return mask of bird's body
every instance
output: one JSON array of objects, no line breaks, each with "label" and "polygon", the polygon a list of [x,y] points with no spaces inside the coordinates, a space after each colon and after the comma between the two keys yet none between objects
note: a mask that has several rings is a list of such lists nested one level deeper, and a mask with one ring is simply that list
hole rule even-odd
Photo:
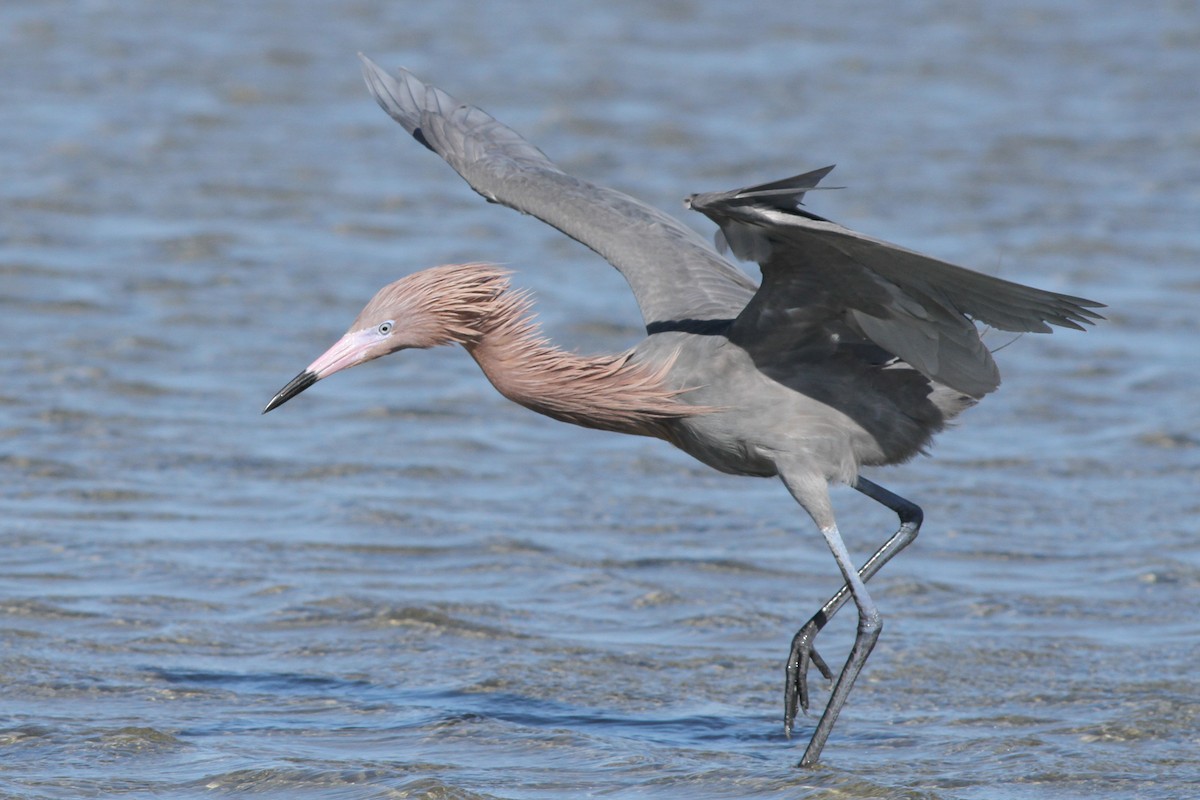
[{"label": "bird's body", "polygon": [[714,411],[672,420],[670,441],[704,463],[725,473],[769,477],[779,474],[778,459],[785,458],[794,466],[801,464],[828,482],[854,483],[860,467],[900,463],[919,453],[946,421],[971,403],[970,399],[950,391],[933,392],[927,379],[903,365],[886,369],[853,351],[820,361],[820,369],[806,369],[802,363],[786,370],[764,370],[756,366],[747,352],[722,335],[662,334],[647,339],[636,352],[652,364],[674,351],[680,353],[666,378],[669,389],[685,389],[682,399]]},{"label": "bird's body", "polygon": [[[683,224],[625,195],[568,176],[509,128],[402,71],[394,79],[364,58],[366,80],[380,105],[422,144],[444,158],[484,197],[538,217],[602,254],[625,275],[644,315],[648,335],[629,352],[608,356],[580,356],[549,344],[532,320],[529,297],[509,285],[507,272],[487,264],[448,265],[414,273],[378,291],[341,340],[271,399],[268,412],[331,373],[401,349],[451,344],[463,345],[502,395],[543,415],[586,427],[662,438],[719,472],[780,479],[817,524],[836,559],[845,585],[796,633],[788,661],[784,725],[789,734],[798,708],[808,708],[807,671],[810,665],[833,677],[811,642],[848,598],[859,608],[858,634],[801,763],[814,764],[882,626],[864,582],[916,536],[921,510],[859,475],[860,468],[900,463],[922,451],[945,423],[999,385],[999,373],[972,320],[1010,331],[1049,331],[1049,324],[1076,328],[1097,318],[1095,303],[981,275],[851,231],[798,208],[829,168],[743,190],[690,196],[687,203],[719,224],[718,246],[760,263],[764,279],[761,288]],[[856,570],[838,532],[827,486],[832,482],[846,483],[897,512],[901,528]]]}]

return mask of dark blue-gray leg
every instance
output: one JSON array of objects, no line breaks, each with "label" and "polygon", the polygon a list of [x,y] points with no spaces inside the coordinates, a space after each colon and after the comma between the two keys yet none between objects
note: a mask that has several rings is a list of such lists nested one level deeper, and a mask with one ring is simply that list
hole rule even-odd
[{"label": "dark blue-gray leg", "polygon": [[864,583],[855,569],[836,526],[831,526],[821,531],[836,560],[858,609],[859,617],[856,638],[845,663],[835,683],[827,704],[800,762],[800,766],[811,766],[817,762],[839,714],[847,699],[855,681],[877,641],[883,626],[877,607],[867,591]]},{"label": "dark blue-gray leg", "polygon": [[[816,635],[853,594],[848,581],[796,634],[793,639],[786,670],[785,705],[785,733],[790,736],[798,709],[808,710],[809,702],[807,672],[810,665],[815,666],[826,679],[832,679],[832,673],[813,647],[813,641]],[[909,545],[917,536],[923,517],[921,509],[909,501],[860,476],[855,485],[857,490],[895,511],[900,519],[900,526],[896,533],[883,544],[857,572],[857,577],[864,583],[895,555]],[[832,727],[832,719],[818,744],[816,733],[805,755],[802,765],[814,763]],[[847,684],[837,705],[838,711],[850,689]],[[837,698],[837,686],[828,706],[822,722]],[[844,671],[837,684],[844,683]]]}]

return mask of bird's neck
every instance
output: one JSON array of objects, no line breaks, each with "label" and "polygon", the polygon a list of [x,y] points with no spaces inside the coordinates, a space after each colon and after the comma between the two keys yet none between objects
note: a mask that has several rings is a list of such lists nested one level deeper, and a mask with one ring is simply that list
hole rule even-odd
[{"label": "bird's neck", "polygon": [[667,438],[669,421],[701,412],[677,399],[678,391],[667,388],[664,381],[671,364],[651,366],[634,361],[631,353],[585,357],[563,351],[548,342],[530,316],[530,302],[524,294],[510,291],[501,296],[478,325],[478,334],[462,343],[497,390],[512,401],[552,418],[590,428]]}]

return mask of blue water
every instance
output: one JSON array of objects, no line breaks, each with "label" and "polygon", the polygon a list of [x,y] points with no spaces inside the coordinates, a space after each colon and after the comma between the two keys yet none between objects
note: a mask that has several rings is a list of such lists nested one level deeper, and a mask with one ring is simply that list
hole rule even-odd
[{"label": "blue water", "polygon": [[[725,3],[344,3],[14,2],[0,7],[0,623],[0,797],[166,796],[552,798],[572,797],[1177,798],[1199,794],[1200,385],[1195,376],[1200,287],[1200,14],[1194,4],[937,2],[742,5]],[[1085,334],[1026,335],[997,353],[1006,384],[939,439],[932,457],[871,475],[926,509],[922,538],[872,582],[887,628],[816,770],[795,769],[812,717],[789,744],[781,734],[782,666],[792,632],[837,586],[835,566],[814,529],[777,482],[719,476],[658,442],[570,428],[506,403],[461,351],[407,352],[336,377],[265,418],[258,413],[269,397],[335,339],[380,284],[433,263],[487,259],[511,265],[558,343],[587,352],[619,351],[639,338],[639,314],[618,274],[541,223],[485,203],[381,113],[360,83],[356,51],[404,66],[514,125],[568,170],[684,215],[680,198],[839,163],[829,182],[847,188],[810,197],[810,208],[858,229],[977,269],[1108,302],[1108,321]],[[835,494],[842,529],[860,557],[893,531],[894,517],[846,489]],[[839,661],[854,631],[850,616],[823,632],[823,652]]]}]

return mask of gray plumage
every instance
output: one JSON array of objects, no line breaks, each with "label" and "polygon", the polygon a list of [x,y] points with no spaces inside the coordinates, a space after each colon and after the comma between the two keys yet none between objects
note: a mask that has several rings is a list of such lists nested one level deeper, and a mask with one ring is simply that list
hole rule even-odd
[{"label": "gray plumage", "polygon": [[[275,408],[330,373],[400,349],[456,342],[467,348],[499,391],[514,401],[554,418],[590,427],[660,437],[723,473],[778,477],[818,526],[838,565],[844,584],[795,635],[787,662],[784,716],[789,735],[798,709],[809,707],[807,671],[813,665],[829,680],[834,675],[812,646],[814,637],[849,598],[859,615],[858,633],[800,763],[815,763],[883,625],[864,583],[918,534],[921,509],[858,474],[862,467],[899,463],[922,451],[947,421],[1000,385],[999,371],[974,321],[1007,331],[1048,332],[1052,326],[1078,328],[1099,318],[1095,302],[982,275],[846,229],[799,207],[832,167],[744,189],[691,195],[685,203],[718,224],[717,249],[675,219],[628,196],[567,175],[538,150],[492,117],[401,70],[393,78],[364,57],[364,77],[379,105],[419,142],[443,158],[483,197],[541,219],[602,255],[626,277],[643,315],[648,335],[626,355],[578,357],[548,346],[499,272],[479,265],[443,267],[414,274],[381,290],[338,343],[275,396],[265,410]],[[844,482],[898,513],[900,528],[857,570],[841,540],[829,496],[829,482]],[[761,287],[717,251],[758,262],[763,276]]]},{"label": "gray plumage", "polygon": [[621,192],[598,186],[564,173],[538,149],[478,108],[461,103],[441,90],[424,84],[402,69],[397,81],[363,57],[365,79],[379,105],[421,143],[444,159],[484,198],[536,217],[597,252],[619,270],[628,281],[647,324],[689,320],[732,319],[742,308],[757,287],[745,274],[715,253],[702,237],[672,217]]}]

